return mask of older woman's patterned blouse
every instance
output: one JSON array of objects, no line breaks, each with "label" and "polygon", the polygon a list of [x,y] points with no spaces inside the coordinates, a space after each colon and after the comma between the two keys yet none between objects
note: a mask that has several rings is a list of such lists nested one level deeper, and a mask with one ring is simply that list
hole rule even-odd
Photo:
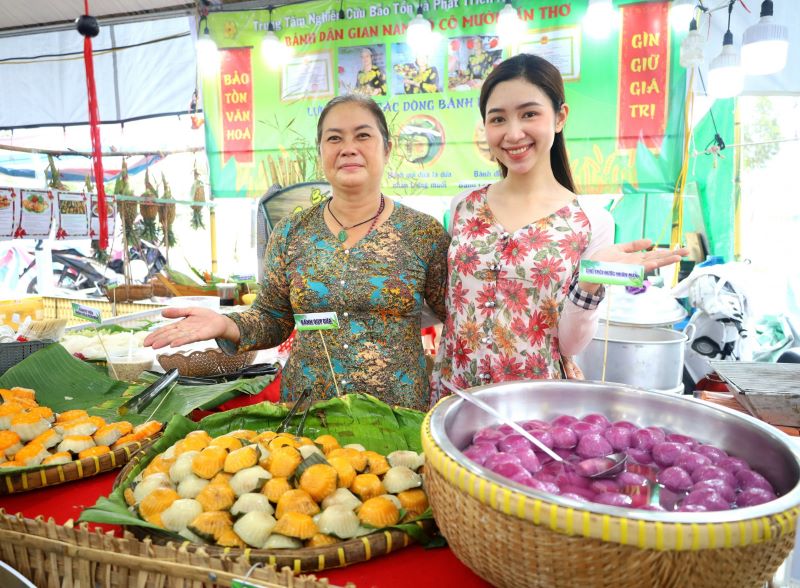
[{"label": "older woman's patterned blouse", "polygon": [[[552,214],[508,234],[494,217],[488,203],[486,186],[471,193],[457,205],[453,216],[452,237],[448,255],[447,315],[432,377],[432,402],[449,393],[439,385],[441,377],[462,388],[512,380],[560,378],[559,325],[567,298],[581,294],[575,278],[580,258],[590,252],[611,244],[612,231],[595,231],[595,225],[614,224],[606,211],[594,211],[592,220],[576,199]],[[591,320],[594,313],[586,313],[586,320]]]},{"label": "older woman's patterned blouse", "polygon": [[[424,301],[443,320],[445,307],[446,255],[450,237],[435,219],[398,203],[387,220],[350,248],[345,248],[330,231],[323,219],[323,210],[327,201],[279,221],[271,236],[266,251],[264,283],[251,309],[242,313],[229,314],[241,331],[238,351],[272,347],[284,341],[294,328],[294,313],[336,312],[340,326],[339,330],[301,331],[296,334],[281,384],[282,400],[293,400],[308,386],[316,399],[335,395],[336,391],[320,333],[324,338],[340,393],[367,392],[391,404],[427,410],[430,397],[420,333],[420,317]],[[219,341],[221,347],[229,352],[235,349],[230,342]]]}]

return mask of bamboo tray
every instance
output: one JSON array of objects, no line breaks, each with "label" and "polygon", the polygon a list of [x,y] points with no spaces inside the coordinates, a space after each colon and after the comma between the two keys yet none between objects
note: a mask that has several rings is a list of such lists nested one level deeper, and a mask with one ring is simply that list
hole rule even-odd
[{"label": "bamboo tray", "polygon": [[139,285],[133,284],[124,284],[111,288],[103,288],[104,293],[109,301],[113,303],[120,302],[127,302],[150,299],[154,294],[152,285],[148,284],[143,284]]},{"label": "bamboo tray", "polygon": [[792,427],[800,427],[800,365],[788,363],[710,361],[710,365],[725,382],[738,401],[754,416],[773,425]]},{"label": "bamboo tray", "polygon": [[[261,563],[281,569],[287,567],[298,573],[312,572],[347,566],[385,555],[409,545],[414,540],[406,533],[396,528],[387,528],[358,538],[347,540],[325,547],[296,549],[277,549],[271,550],[247,548],[231,548],[185,542],[183,548],[190,552],[202,551],[212,557],[217,558],[224,557],[243,558],[252,563]],[[166,532],[160,532],[151,528],[131,526],[125,525],[124,529],[140,539],[149,540],[158,545],[165,545],[174,540],[174,536]],[[114,483],[114,489],[118,488],[141,461],[148,459],[147,450],[156,441],[154,439],[133,457],[117,476]],[[438,530],[434,519],[425,519],[415,522],[421,532],[429,536],[437,534]]]},{"label": "bamboo tray", "polygon": [[47,466],[4,474],[0,469],[0,495],[8,495],[56,485],[89,477],[121,467],[130,461],[133,456],[143,447],[160,437],[160,433],[152,437],[129,443],[111,452],[98,456],[75,460],[64,465]]},{"label": "bamboo tray", "polygon": [[[255,566],[245,558],[211,557],[202,549],[189,550],[180,544],[157,545],[149,541],[139,541],[127,532],[122,539],[100,530],[90,531],[85,523],[76,528],[69,523],[63,526],[57,525],[52,519],[46,522],[42,518],[28,519],[19,514],[13,516],[0,509],[0,559],[13,567],[39,587],[78,586],[82,587],[101,586],[112,588],[126,588],[133,586],[188,588],[231,586],[235,580],[247,578],[248,585],[267,588],[337,588],[324,580],[318,580],[313,576],[295,576],[290,569],[284,568],[280,571],[270,566]],[[346,588],[355,588],[354,584],[348,583]]]}]

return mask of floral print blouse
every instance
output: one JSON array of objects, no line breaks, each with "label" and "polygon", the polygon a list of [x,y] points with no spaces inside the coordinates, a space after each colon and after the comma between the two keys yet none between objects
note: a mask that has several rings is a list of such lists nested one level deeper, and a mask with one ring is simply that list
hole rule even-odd
[{"label": "floral print blouse", "polygon": [[294,313],[336,312],[340,328],[335,330],[297,332],[281,383],[281,396],[284,401],[295,400],[306,387],[311,387],[315,399],[336,396],[336,390],[320,333],[324,339],[340,393],[363,392],[371,394],[390,404],[426,410],[430,399],[420,332],[420,315],[425,301],[440,319],[444,319],[447,248],[450,238],[441,225],[431,217],[395,202],[390,217],[352,247],[346,249],[330,231],[322,217],[327,200],[279,221],[270,237],[265,257],[265,278],[258,295],[249,311],[228,314],[240,328],[239,348],[226,341],[218,342],[228,352],[277,346],[294,330]]},{"label": "floral print blouse", "polygon": [[601,210],[596,224],[604,226],[594,240],[594,222],[576,200],[551,214],[508,234],[493,216],[487,201],[488,185],[474,191],[458,203],[452,216],[452,239],[448,253],[448,270],[447,315],[432,377],[432,402],[449,393],[438,384],[441,377],[462,388],[510,380],[561,378],[559,333],[564,331],[564,311],[567,304],[574,330],[581,331],[585,344],[594,333],[594,303],[583,303],[589,295],[577,286],[576,274],[581,256],[612,243],[614,222],[605,210]]}]

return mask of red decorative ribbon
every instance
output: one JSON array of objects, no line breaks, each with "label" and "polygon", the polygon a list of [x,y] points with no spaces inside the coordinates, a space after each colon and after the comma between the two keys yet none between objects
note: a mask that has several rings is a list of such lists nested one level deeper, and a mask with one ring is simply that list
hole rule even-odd
[{"label": "red decorative ribbon", "polygon": [[[104,187],[104,178],[99,123],[99,109],[96,92],[93,62],[92,40],[90,36],[84,35],[84,58],[86,74],[89,116],[94,174],[97,191],[99,226],[100,232],[99,245],[102,250],[108,246],[108,228],[106,198]],[[89,16],[89,5],[88,0],[84,0],[85,14]]]}]

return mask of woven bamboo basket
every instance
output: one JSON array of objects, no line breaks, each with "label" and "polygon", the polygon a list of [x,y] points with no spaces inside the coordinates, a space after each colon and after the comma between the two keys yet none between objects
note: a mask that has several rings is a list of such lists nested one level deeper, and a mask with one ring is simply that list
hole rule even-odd
[{"label": "woven bamboo basket", "polygon": [[35,469],[3,474],[0,469],[0,495],[13,494],[56,485],[89,477],[121,467],[130,461],[132,456],[144,446],[157,439],[161,434],[141,441],[132,442],[103,455],[76,460],[63,465],[45,466]]},{"label": "woven bamboo basket", "polygon": [[[476,473],[476,467],[451,446],[445,452],[432,432],[432,417],[446,404],[456,400],[451,398],[441,401],[427,416],[423,426],[422,439],[426,460],[426,489],[436,522],[457,557],[480,576],[499,587],[558,587],[637,588],[650,586],[682,588],[720,586],[745,588],[763,586],[786,558],[794,545],[796,523],[800,510],[794,505],[767,516],[715,523],[671,522],[598,513],[596,509],[565,506],[555,495],[531,491],[510,481],[507,485]],[[551,397],[541,400],[545,405]]]},{"label": "woven bamboo basket", "polygon": [[[393,528],[378,531],[358,538],[347,540],[325,547],[294,549],[273,549],[275,550],[229,548],[185,542],[181,547],[189,552],[200,550],[212,557],[222,557],[239,558],[251,564],[261,563],[281,569],[287,567],[297,573],[314,572],[346,566],[370,560],[408,546],[413,540],[406,532]],[[162,545],[174,540],[172,536],[167,533],[144,527],[126,526],[125,530],[142,540],[149,539],[154,543]],[[141,460],[147,460],[148,444],[120,471],[114,483],[114,488],[119,487]],[[424,519],[416,523],[425,534],[432,535],[439,532],[433,519]]]},{"label": "woven bamboo basket", "polygon": [[288,587],[297,588],[336,588],[325,580],[318,580],[312,576],[295,576],[292,570],[284,568],[280,571],[270,566],[255,566],[245,560],[226,557],[212,557],[201,549],[191,550],[177,544],[157,545],[148,540],[140,541],[127,532],[123,538],[97,530],[91,532],[85,524],[75,529],[70,523],[61,527],[52,520],[45,522],[42,518],[28,519],[21,515],[11,516],[0,508],[0,559],[13,567],[39,587],[56,588],[60,586],[126,588],[133,586],[188,588],[232,586],[235,579],[247,578],[248,585],[270,588]]},{"label": "woven bamboo basket", "polygon": [[150,282],[154,289],[156,295],[169,297],[170,296],[216,296],[217,292],[216,288],[213,284],[199,285],[191,285],[179,284],[171,280],[166,276],[162,274],[157,274]]},{"label": "woven bamboo basket", "polygon": [[150,299],[154,294],[152,285],[148,284],[134,285],[136,284],[122,284],[108,290],[104,288],[104,292],[107,298],[110,302],[126,302]]}]

